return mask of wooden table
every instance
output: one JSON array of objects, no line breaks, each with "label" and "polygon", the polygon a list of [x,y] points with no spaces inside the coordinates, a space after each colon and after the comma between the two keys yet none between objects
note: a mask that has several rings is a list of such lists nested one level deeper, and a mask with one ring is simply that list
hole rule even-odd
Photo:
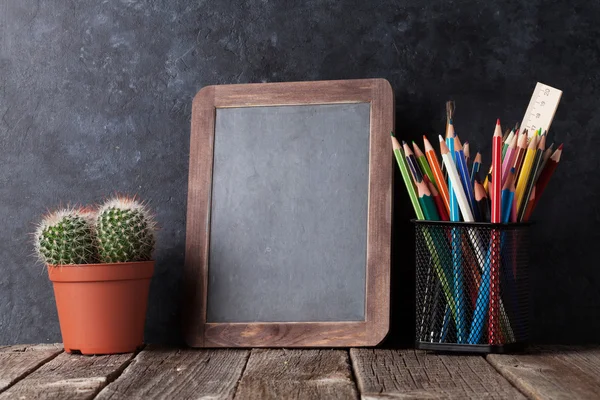
[{"label": "wooden table", "polygon": [[600,398],[600,347],[537,347],[525,355],[492,355],[486,356],[442,355],[407,349],[355,349],[297,350],[293,349],[211,350],[183,349],[147,346],[138,353],[108,356],[86,356],[65,354],[60,345],[0,346],[0,399],[58,398],[63,399],[191,399],[357,399],[479,399],[483,398],[584,399]]}]

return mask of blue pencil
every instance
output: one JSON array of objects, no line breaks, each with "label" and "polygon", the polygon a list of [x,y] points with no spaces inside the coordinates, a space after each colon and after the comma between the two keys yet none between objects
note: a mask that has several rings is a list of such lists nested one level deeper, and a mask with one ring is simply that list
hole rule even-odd
[{"label": "blue pencil", "polygon": [[[457,343],[465,343],[464,324],[464,316],[465,312],[462,267],[461,237],[459,229],[452,227],[451,236],[453,267],[453,283],[454,299],[456,306],[456,321]],[[450,220],[458,223],[461,219],[457,198],[450,179],[448,179],[448,184],[450,200]],[[446,141],[450,154],[456,163],[456,154],[454,150],[454,141],[455,135],[452,121],[450,120],[448,126]]]},{"label": "blue pencil", "polygon": [[[449,212],[451,221],[460,221],[460,212],[458,202],[455,193],[452,188],[452,184],[450,178],[448,178],[448,187],[450,200],[449,198],[450,209]],[[455,135],[452,121],[450,121],[448,125],[448,129],[446,139],[446,143],[448,147],[450,154],[455,162],[456,162],[455,152],[454,147],[454,137]]]},{"label": "blue pencil", "polygon": [[475,157],[473,162],[470,180],[471,180],[471,185],[474,186],[474,184],[475,180],[478,176],[482,161],[481,154],[478,152]]},{"label": "blue pencil", "polygon": [[454,136],[454,147],[456,162],[457,169],[468,200],[469,200],[471,211],[476,221],[480,219],[478,209],[476,205],[474,193],[472,184],[470,179],[466,160],[463,149],[458,136]]},{"label": "blue pencil", "polygon": [[501,215],[501,223],[508,223],[511,213],[515,192],[514,178],[515,172],[515,168],[511,168],[502,190],[502,194],[501,202],[502,206]]},{"label": "blue pencil", "polygon": [[485,260],[485,266],[480,285],[478,295],[476,302],[475,312],[472,320],[470,334],[468,340],[468,344],[478,344],[480,340],[487,316],[489,302],[490,284],[489,286],[491,271],[490,263],[491,257],[491,251],[492,245],[489,245]]}]

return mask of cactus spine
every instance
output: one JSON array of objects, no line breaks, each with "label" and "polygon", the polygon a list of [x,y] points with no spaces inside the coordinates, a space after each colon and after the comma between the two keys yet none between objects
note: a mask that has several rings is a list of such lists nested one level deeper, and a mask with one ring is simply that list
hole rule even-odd
[{"label": "cactus spine", "polygon": [[151,260],[155,242],[155,222],[145,205],[133,199],[118,197],[106,202],[98,211],[96,222],[99,258],[101,262],[108,263],[142,261]]},{"label": "cactus spine", "polygon": [[95,262],[97,258],[94,227],[93,214],[83,208],[70,208],[57,211],[49,214],[43,218],[35,233],[35,249],[38,256],[42,261],[49,265],[87,264]]}]

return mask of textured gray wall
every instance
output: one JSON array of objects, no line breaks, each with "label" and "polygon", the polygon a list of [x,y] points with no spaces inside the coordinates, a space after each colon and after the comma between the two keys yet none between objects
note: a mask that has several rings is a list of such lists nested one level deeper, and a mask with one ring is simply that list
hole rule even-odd
[{"label": "textured gray wall", "polygon": [[[57,342],[60,337],[51,286],[41,267],[33,262],[29,234],[41,212],[62,202],[89,203],[115,192],[137,193],[156,209],[161,227],[146,335],[148,341],[179,341],[179,295],[184,243],[190,104],[195,93],[206,84],[377,77],[388,78],[396,92],[397,130],[403,138],[416,139],[423,133],[440,133],[443,126],[443,102],[451,97],[457,101],[456,130],[489,160],[489,145],[496,116],[513,123],[521,120],[536,80],[565,90],[551,133],[556,142],[565,141],[565,157],[536,213],[545,217],[535,226],[532,254],[533,337],[545,342],[597,342],[600,329],[600,274],[595,249],[598,239],[600,184],[596,174],[600,163],[595,150],[600,146],[600,81],[599,70],[600,4],[594,1],[546,2],[540,0],[482,1],[406,0],[196,1],[140,1],[4,0],[0,2],[0,310],[0,343]],[[413,332],[413,261],[401,259],[400,245],[394,247],[392,342],[410,342]],[[410,204],[396,175],[395,238],[411,237]]]}]

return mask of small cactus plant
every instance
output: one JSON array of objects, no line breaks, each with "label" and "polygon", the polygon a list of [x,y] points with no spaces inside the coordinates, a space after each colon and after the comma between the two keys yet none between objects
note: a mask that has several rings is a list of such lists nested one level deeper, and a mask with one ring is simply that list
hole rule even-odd
[{"label": "small cactus plant", "polygon": [[151,260],[155,242],[155,222],[145,205],[131,198],[117,197],[106,202],[97,212],[96,225],[99,258],[102,263],[145,261]]},{"label": "small cactus plant", "polygon": [[35,235],[35,249],[40,260],[49,265],[87,264],[95,262],[97,258],[94,224],[94,214],[84,208],[68,208],[47,214],[38,226]]}]

